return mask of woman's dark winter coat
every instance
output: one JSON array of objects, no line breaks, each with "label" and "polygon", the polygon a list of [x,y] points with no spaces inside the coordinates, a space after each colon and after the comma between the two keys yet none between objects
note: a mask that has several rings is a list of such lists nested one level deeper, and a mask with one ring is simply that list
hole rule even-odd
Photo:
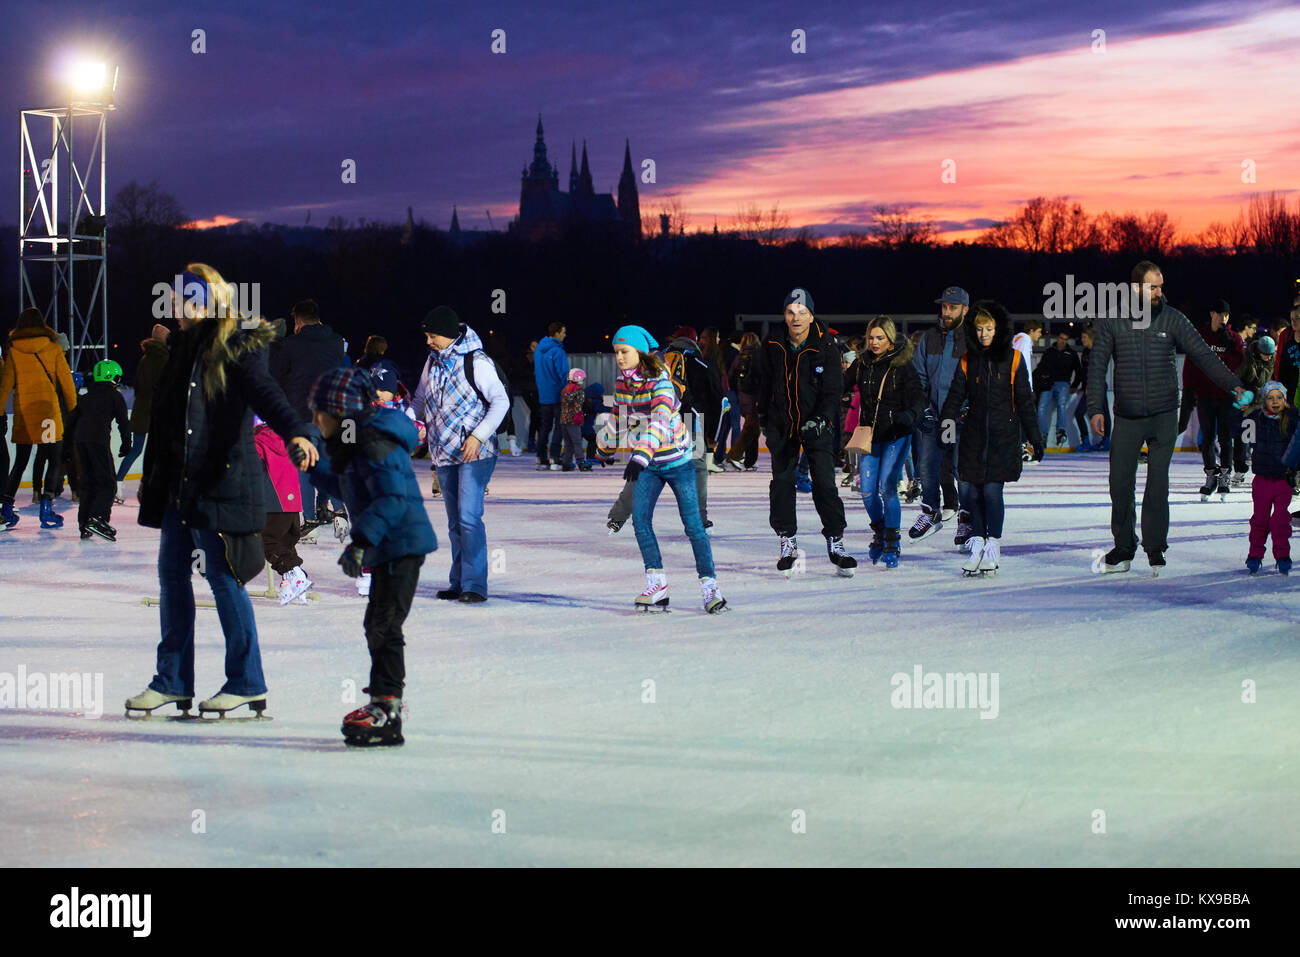
[{"label": "woman's dark winter coat", "polygon": [[966,419],[960,428],[958,447],[958,474],[962,481],[974,484],[1018,481],[1022,470],[1022,444],[1026,438],[1037,448],[1043,448],[1043,440],[1037,420],[1029,370],[1022,361],[1016,365],[1013,391],[1011,379],[1014,350],[1011,345],[1012,321],[1009,312],[995,304],[983,303],[984,308],[996,317],[995,336],[987,349],[980,345],[974,332],[968,337],[964,371],[959,364],[940,415],[939,427],[942,433],[949,421],[959,421],[963,406],[967,407]]},{"label": "woman's dark winter coat", "polygon": [[[253,417],[254,411],[287,442],[295,436],[319,437],[318,431],[299,417],[268,370],[267,350],[274,333],[268,324],[234,332],[224,347],[209,355],[217,329],[217,319],[204,319],[187,330],[174,331],[168,339],[169,357],[156,386],[140,494],[139,524],[159,528],[167,505],[177,506],[182,522],[191,527],[235,534],[261,533],[266,521],[262,463],[255,451]],[[215,389],[217,367],[225,368],[226,384],[222,392]]]},{"label": "woman's dark winter coat", "polygon": [[866,350],[852,363],[844,378],[844,395],[851,395],[854,387],[858,389],[860,398],[859,427],[873,426],[873,452],[877,443],[885,443],[911,434],[926,408],[926,395],[918,372],[912,362],[914,351],[911,341],[903,338],[901,344],[878,356]]},{"label": "woman's dark winter coat", "polygon": [[132,433],[148,433],[150,426],[153,392],[160,374],[167,362],[168,350],[164,341],[152,337],[141,341],[142,357],[137,367],[133,405],[130,414],[130,425]]}]

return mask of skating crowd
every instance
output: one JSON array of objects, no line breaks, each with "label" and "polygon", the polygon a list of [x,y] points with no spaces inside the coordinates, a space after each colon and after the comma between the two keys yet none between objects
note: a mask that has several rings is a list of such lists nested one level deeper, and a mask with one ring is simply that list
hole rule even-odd
[{"label": "skating crowd", "polygon": [[[954,521],[964,576],[989,576],[1000,567],[1006,488],[1052,447],[1066,452],[1069,396],[1077,392],[1078,452],[1108,451],[1113,547],[1099,564],[1104,572],[1128,572],[1140,544],[1155,572],[1164,566],[1169,522],[1169,468],[1176,440],[1197,410],[1206,481],[1199,494],[1226,498],[1253,470],[1246,567],[1259,573],[1270,541],[1278,572],[1290,573],[1290,506],[1300,462],[1300,295],[1286,319],[1263,330],[1218,299],[1200,327],[1166,302],[1161,268],[1146,260],[1132,267],[1128,285],[1136,316],[1098,318],[1080,334],[1080,353],[1064,329],[1033,364],[1044,324],[1030,319],[1018,333],[1005,307],[949,285],[936,300],[935,325],[907,336],[883,314],[845,341],[818,318],[811,292],[799,286],[784,298],[784,322],[765,337],[678,326],[662,346],[646,328],[627,324],[610,334],[617,372],[611,393],[568,362],[565,324],[556,322],[508,372],[451,307],[437,306],[420,323],[429,350],[413,389],[404,384],[382,336],[371,336],[355,365],[312,299],[295,304],[291,336],[284,321],[240,319],[227,280],[204,263],[188,265],[174,330],[160,323],[142,343],[131,410],[119,390],[123,369],[111,359],[95,363],[88,382],[70,369],[67,343],[35,308],[24,310],[8,337],[0,380],[0,411],[13,395],[14,462],[0,442],[0,530],[14,534],[18,488],[34,451],[33,496],[42,529],[64,525],[54,506],[69,478],[82,540],[116,540],[111,513],[129,469],[143,452],[139,523],[159,530],[160,636],[156,674],[146,690],[127,701],[128,714],[146,714],[171,703],[187,715],[194,693],[194,569],[208,578],[226,641],[226,684],[198,710],[221,715],[246,705],[259,716],[267,699],[249,585],[269,567],[281,577],[272,594],[283,604],[305,604],[315,597],[297,545],[332,532],[344,548],[338,563],[368,600],[363,623],[371,657],[370,702],[344,718],[344,740],[359,746],[401,744],[404,625],[426,555],[438,548],[413,463],[427,457],[446,512],[452,567],[439,599],[477,605],[488,600],[488,552],[483,510],[498,455],[536,452],[538,471],[589,471],[623,462],[624,486],[606,517],[610,536],[632,522],[647,581],[633,605],[640,611],[667,611],[670,594],[652,517],[664,488],[670,489],[692,548],[705,611],[728,610],[714,573],[708,500],[710,474],[757,470],[760,433],[770,457],[769,523],[778,540],[777,568],[789,576],[798,560],[796,496],[810,493],[832,567],[848,578],[858,565],[846,548],[842,486],[859,493],[870,522],[869,561],[893,570],[903,555],[902,504],[921,503],[905,540],[918,543]],[[1139,536],[1134,498],[1138,465],[1147,467]],[[112,463],[110,430],[119,430],[119,464]],[[1180,390],[1174,352],[1187,355]]]}]

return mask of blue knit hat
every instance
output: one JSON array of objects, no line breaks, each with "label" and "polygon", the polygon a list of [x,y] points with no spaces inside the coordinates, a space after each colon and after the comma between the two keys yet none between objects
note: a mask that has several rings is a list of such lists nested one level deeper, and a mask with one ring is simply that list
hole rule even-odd
[{"label": "blue knit hat", "polygon": [[182,277],[182,295],[185,300],[195,299],[199,305],[205,308],[208,306],[211,294],[208,282],[202,277],[192,272],[186,271]]},{"label": "blue knit hat", "polygon": [[628,325],[619,328],[613,336],[612,345],[626,345],[634,348],[643,353],[650,353],[659,346],[658,342],[642,327],[635,325]]},{"label": "blue knit hat", "polygon": [[308,404],[311,409],[329,414],[340,419],[367,410],[374,399],[374,386],[370,374],[363,369],[353,368],[336,368],[327,371],[318,378],[312,388]]},{"label": "blue knit hat", "polygon": [[1271,391],[1278,391],[1282,393],[1284,400],[1286,399],[1287,393],[1286,387],[1280,382],[1275,380],[1270,380],[1264,384],[1259,394],[1261,399],[1266,399],[1268,395]]}]

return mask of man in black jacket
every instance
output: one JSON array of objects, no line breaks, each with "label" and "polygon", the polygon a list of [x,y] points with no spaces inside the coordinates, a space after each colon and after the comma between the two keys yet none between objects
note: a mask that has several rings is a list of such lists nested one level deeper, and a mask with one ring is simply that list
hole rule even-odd
[{"label": "man in black jacket", "polygon": [[1145,260],[1134,267],[1130,276],[1129,316],[1104,316],[1094,324],[1095,342],[1089,365],[1088,408],[1093,434],[1102,435],[1104,424],[1105,381],[1108,367],[1114,359],[1114,425],[1111,439],[1109,485],[1112,508],[1111,524],[1115,547],[1104,557],[1105,572],[1127,572],[1137,549],[1134,496],[1138,453],[1145,442],[1149,455],[1142,511],[1142,545],[1154,570],[1165,565],[1169,519],[1168,486],[1169,468],[1177,435],[1179,395],[1175,361],[1176,346],[1218,386],[1241,397],[1242,383],[1226,367],[1182,313],[1165,303],[1162,272],[1155,264]]},{"label": "man in black jacket", "polygon": [[[345,349],[344,339],[321,321],[317,304],[314,300],[308,299],[296,303],[291,314],[294,321],[294,335],[279,342],[272,355],[271,374],[281,385],[291,405],[303,421],[311,421],[311,411],[308,407],[308,399],[312,386],[324,372],[338,367],[344,361]],[[330,516],[319,515],[314,488],[303,472],[299,476],[304,518],[304,534],[330,520]],[[334,501],[334,508],[341,511],[344,504]]]},{"label": "man in black jacket", "polygon": [[846,516],[836,485],[832,430],[838,428],[838,411],[842,385],[841,355],[815,318],[812,296],[805,289],[797,288],[785,297],[785,328],[768,337],[757,351],[749,383],[772,462],[773,477],[769,485],[770,525],[781,537],[781,556],[777,568],[788,573],[797,558],[795,492],[795,473],[801,450],[807,451],[813,488],[812,494],[832,562],[843,572],[850,572],[857,562],[844,554],[842,538]]},{"label": "man in black jacket", "polygon": [[1056,338],[1055,348],[1044,352],[1035,371],[1039,384],[1040,394],[1038,406],[1038,415],[1040,430],[1046,441],[1052,434],[1049,428],[1053,407],[1056,411],[1056,446],[1066,447],[1066,433],[1067,409],[1070,392],[1079,388],[1082,377],[1080,361],[1077,354],[1070,346],[1069,332],[1061,331]]}]

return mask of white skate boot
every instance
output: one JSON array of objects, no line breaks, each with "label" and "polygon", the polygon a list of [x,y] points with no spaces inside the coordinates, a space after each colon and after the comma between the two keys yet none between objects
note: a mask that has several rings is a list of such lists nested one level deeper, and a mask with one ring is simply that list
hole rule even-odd
[{"label": "white skate boot", "polygon": [[669,598],[668,587],[665,574],[659,569],[646,569],[646,588],[634,599],[637,610],[642,612],[659,611],[668,612]]},{"label": "white skate boot", "polygon": [[[195,716],[189,714],[189,710],[192,706],[192,696],[167,695],[148,688],[139,694],[125,701],[125,717],[135,719],[149,718],[156,709],[165,705],[175,703],[180,714],[173,716],[167,716],[174,718],[191,718]],[[142,712],[137,715],[132,712]]]}]

